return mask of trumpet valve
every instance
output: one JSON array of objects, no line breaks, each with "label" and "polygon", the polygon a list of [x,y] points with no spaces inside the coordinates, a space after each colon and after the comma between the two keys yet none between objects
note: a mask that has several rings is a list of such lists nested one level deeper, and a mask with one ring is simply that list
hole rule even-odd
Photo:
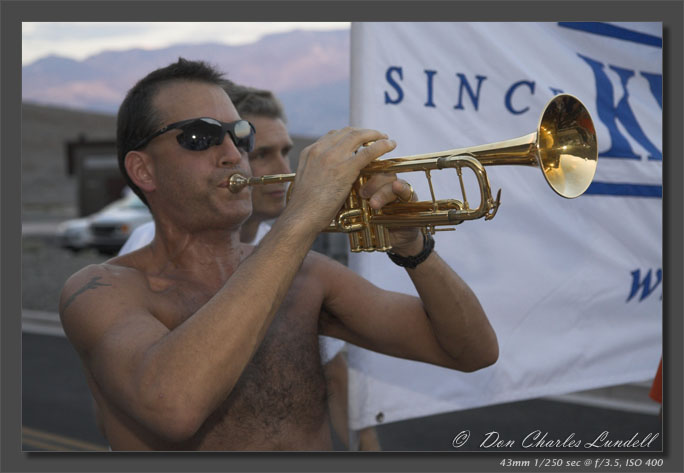
[{"label": "trumpet valve", "polygon": [[489,210],[485,216],[485,220],[491,220],[496,214],[498,210],[500,203],[501,189],[499,189],[497,193],[496,200],[492,202],[490,202],[489,206]]}]

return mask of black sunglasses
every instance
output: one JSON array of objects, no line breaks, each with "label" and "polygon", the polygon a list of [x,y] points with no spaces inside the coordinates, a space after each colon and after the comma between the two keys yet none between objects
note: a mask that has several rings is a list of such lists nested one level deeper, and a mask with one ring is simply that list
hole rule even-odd
[{"label": "black sunglasses", "polygon": [[254,149],[255,129],[253,125],[245,119],[227,123],[209,117],[201,117],[180,121],[166,126],[142,140],[132,149],[136,150],[143,147],[156,137],[173,129],[179,129],[183,132],[176,137],[178,142],[183,148],[194,151],[203,151],[215,145],[221,145],[227,132],[237,148],[248,153]]}]

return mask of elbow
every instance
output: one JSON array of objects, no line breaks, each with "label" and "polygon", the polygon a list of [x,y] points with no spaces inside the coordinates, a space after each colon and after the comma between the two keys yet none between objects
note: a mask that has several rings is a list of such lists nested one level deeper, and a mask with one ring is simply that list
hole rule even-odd
[{"label": "elbow", "polygon": [[461,362],[456,366],[453,368],[466,373],[472,373],[491,366],[495,364],[498,359],[498,355],[490,355],[490,356],[478,358],[465,363]]},{"label": "elbow", "polygon": [[499,357],[499,346],[498,341],[495,334],[492,332],[491,340],[483,346],[476,361],[474,369],[471,371],[476,371],[494,365],[498,361]]},{"label": "elbow", "polygon": [[495,330],[489,325],[477,339],[473,353],[472,364],[469,371],[475,371],[489,367],[495,364],[499,358],[499,345]]},{"label": "elbow", "polygon": [[168,418],[163,417],[160,420],[163,431],[159,432],[162,437],[173,443],[179,443],[186,442],[194,436],[200,428],[203,422],[200,416],[193,415],[187,410],[180,410],[176,409]]},{"label": "elbow", "polygon": [[499,355],[499,346],[497,336],[493,329],[490,328],[488,336],[484,337],[480,345],[480,349],[476,352],[478,353],[477,360],[477,366],[473,371],[485,368],[493,365],[498,361]]},{"label": "elbow", "polygon": [[199,430],[204,420],[198,415],[192,412],[192,408],[180,406],[175,408],[170,407],[164,408],[157,408],[151,417],[150,421],[151,427],[155,434],[160,437],[171,443],[182,443],[191,439]]},{"label": "elbow", "polygon": [[499,355],[499,345],[495,335],[492,334],[490,341],[478,343],[478,349],[470,351],[467,356],[462,356],[454,360],[454,364],[452,368],[463,372],[470,373],[492,366],[498,361]]},{"label": "elbow", "polygon": [[187,441],[194,436],[203,424],[205,417],[196,403],[189,401],[180,394],[168,396],[157,389],[151,389],[141,396],[143,411],[140,416],[144,419],[143,423],[156,435],[171,443],[179,443]]},{"label": "elbow", "polygon": [[498,361],[499,357],[499,347],[498,343],[495,339],[488,347],[485,353],[481,356],[479,369],[485,368],[494,365]]}]

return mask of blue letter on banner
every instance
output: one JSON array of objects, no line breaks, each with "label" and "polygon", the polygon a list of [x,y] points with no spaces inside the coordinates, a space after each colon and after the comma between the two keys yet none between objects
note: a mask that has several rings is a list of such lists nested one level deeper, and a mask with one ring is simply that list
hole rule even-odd
[{"label": "blue letter on banner", "polygon": [[424,105],[427,107],[435,107],[433,100],[433,78],[437,71],[433,70],[423,70],[427,76],[427,94],[428,96],[427,101]]},{"label": "blue letter on banner", "polygon": [[626,302],[629,302],[637,293],[640,287],[642,291],[639,301],[640,302],[650,295],[661,282],[662,280],[662,269],[656,269],[656,276],[657,280],[653,286],[651,286],[651,279],[652,271],[650,268],[642,281],[640,281],[641,273],[639,269],[631,272],[633,278],[632,287],[630,294]]},{"label": "blue letter on banner", "polygon": [[648,159],[655,160],[662,160],[662,153],[648,139],[639,125],[633,112],[628,102],[629,95],[626,86],[629,79],[634,75],[634,71],[614,66],[609,67],[619,75],[623,91],[623,95],[616,106],[613,105],[613,88],[608,76],[604,73],[604,64],[579,54],[577,55],[591,67],[595,77],[597,92],[597,105],[599,118],[608,129],[611,140],[611,149],[600,153],[600,157],[635,159],[641,159],[632,150],[627,140],[618,130],[617,121],[619,120],[630,135],[650,153]]},{"label": "blue letter on banner", "polygon": [[513,114],[521,114],[529,110],[529,107],[526,107],[520,110],[514,110],[511,103],[511,98],[516,89],[522,85],[526,85],[530,89],[532,94],[534,94],[535,87],[535,83],[530,81],[520,81],[513,84],[509,89],[506,94],[505,99],[505,105],[508,110]]},{"label": "blue letter on banner", "polygon": [[386,78],[390,85],[396,90],[398,95],[396,99],[392,100],[387,92],[384,93],[385,103],[396,104],[400,103],[403,99],[404,94],[402,89],[392,76],[393,71],[394,72],[398,73],[399,79],[403,81],[403,72],[401,67],[393,66],[388,68],[386,74]]},{"label": "blue letter on banner", "polygon": [[474,93],[464,74],[458,73],[456,74],[460,79],[459,95],[459,99],[458,104],[454,106],[454,109],[458,109],[460,110],[464,109],[462,102],[463,96],[463,92],[464,88],[465,88],[476,110],[478,110],[479,102],[479,98],[482,82],[487,77],[478,75],[476,77],[478,81],[477,87],[477,91],[478,92]]}]

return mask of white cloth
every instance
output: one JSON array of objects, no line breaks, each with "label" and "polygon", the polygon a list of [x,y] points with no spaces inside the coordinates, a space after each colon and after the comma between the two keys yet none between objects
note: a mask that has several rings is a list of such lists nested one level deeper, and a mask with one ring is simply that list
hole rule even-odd
[{"label": "white cloth", "polygon": [[148,244],[153,240],[155,233],[155,225],[153,220],[135,228],[120,250],[119,255],[127,254]]},{"label": "white cloth", "polygon": [[[119,255],[128,253],[148,244],[154,239],[155,231],[155,225],[153,220],[144,224],[136,228],[120,250]],[[336,356],[342,350],[345,345],[344,341],[330,337],[324,336],[320,336],[319,340],[321,347],[321,354],[322,362],[326,363]],[[254,240],[254,244],[258,244],[265,235],[270,231],[271,226],[263,221],[259,226]]]},{"label": "white cloth", "polygon": [[[463,222],[455,231],[436,233],[436,250],[475,291],[497,332],[501,358],[494,366],[468,374],[395,359],[350,346],[348,352],[350,371],[350,428],[359,429],[376,424],[376,415],[382,411],[385,422],[650,379],[661,355],[662,279],[662,28],[660,23],[619,24],[587,23],[353,23],[352,27],[351,125],[382,130],[399,143],[389,158],[479,145],[519,137],[535,131],[543,105],[559,91],[576,95],[589,109],[597,131],[600,155],[595,181],[585,195],[573,200],[562,199],[549,189],[539,169],[517,166],[486,167],[493,193],[502,187],[501,208],[494,219]],[[351,255],[350,266],[373,283],[385,288],[416,294],[408,276],[380,253]],[[455,171],[432,171],[437,198],[462,198]],[[399,176],[410,180],[421,200],[430,198],[426,180],[422,172]],[[479,204],[479,194],[467,169],[463,174],[472,208]]]},{"label": "white cloth", "polygon": [[[128,253],[148,244],[154,239],[155,233],[155,225],[154,221],[150,221],[134,229],[132,233],[120,250],[119,255],[122,255]],[[259,225],[254,241],[254,244],[258,244],[261,240],[271,228],[266,222]]]}]

